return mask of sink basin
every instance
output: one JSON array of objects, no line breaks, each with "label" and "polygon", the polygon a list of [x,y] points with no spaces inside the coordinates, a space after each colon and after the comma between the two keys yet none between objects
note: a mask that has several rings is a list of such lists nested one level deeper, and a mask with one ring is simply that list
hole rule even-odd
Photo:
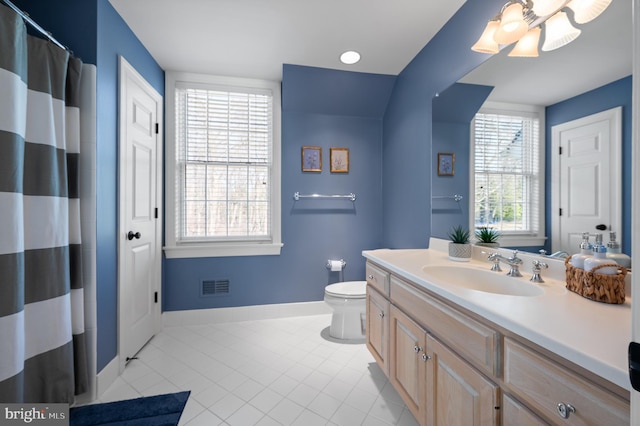
[{"label": "sink basin", "polygon": [[545,291],[540,287],[524,280],[506,276],[506,275],[488,270],[483,270],[457,266],[426,266],[422,269],[428,277],[435,284],[441,283],[476,291],[505,295],[526,297],[541,296]]}]

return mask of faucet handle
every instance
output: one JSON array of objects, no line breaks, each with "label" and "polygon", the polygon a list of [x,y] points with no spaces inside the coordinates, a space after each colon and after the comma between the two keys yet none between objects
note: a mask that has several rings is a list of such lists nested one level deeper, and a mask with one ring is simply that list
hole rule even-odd
[{"label": "faucet handle", "polygon": [[508,259],[511,263],[517,265],[522,264],[522,259],[517,257],[518,251],[519,250],[514,250],[511,258]]},{"label": "faucet handle", "polygon": [[539,272],[543,269],[542,268],[546,269],[548,268],[548,264],[544,262],[542,262],[538,260],[534,260],[532,261],[533,271],[535,272]]},{"label": "faucet handle", "polygon": [[500,266],[500,258],[498,253],[494,252],[489,255],[487,259],[493,262],[493,264],[491,268],[491,271],[497,272],[501,272],[502,270]]},{"label": "faucet handle", "polygon": [[532,272],[533,274],[530,280],[531,282],[540,283],[544,283],[544,281],[541,276],[540,273],[543,268],[545,269],[549,268],[547,263],[536,260],[535,259],[532,263]]}]

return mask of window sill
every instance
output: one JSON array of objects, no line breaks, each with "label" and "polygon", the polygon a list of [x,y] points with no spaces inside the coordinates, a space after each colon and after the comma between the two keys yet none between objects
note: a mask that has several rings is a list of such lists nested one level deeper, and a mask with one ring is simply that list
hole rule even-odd
[{"label": "window sill", "polygon": [[191,258],[214,257],[254,256],[273,255],[280,255],[281,250],[283,243],[260,244],[240,243],[226,243],[224,244],[192,244],[180,246],[167,246],[163,247],[166,258],[170,259],[175,258]]},{"label": "window sill", "polygon": [[499,241],[501,247],[516,247],[539,246],[544,246],[547,238],[543,236],[518,236],[516,235],[512,236],[502,235]]}]

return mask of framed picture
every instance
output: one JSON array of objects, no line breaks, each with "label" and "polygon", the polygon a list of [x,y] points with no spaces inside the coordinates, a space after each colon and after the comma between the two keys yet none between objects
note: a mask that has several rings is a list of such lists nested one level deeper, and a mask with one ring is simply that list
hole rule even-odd
[{"label": "framed picture", "polygon": [[322,148],[315,146],[302,146],[302,172],[322,172]]},{"label": "framed picture", "polygon": [[333,173],[349,173],[349,148],[330,148],[330,171]]},{"label": "framed picture", "polygon": [[452,153],[438,153],[437,162],[437,171],[439,176],[454,176],[454,171],[455,155]]}]

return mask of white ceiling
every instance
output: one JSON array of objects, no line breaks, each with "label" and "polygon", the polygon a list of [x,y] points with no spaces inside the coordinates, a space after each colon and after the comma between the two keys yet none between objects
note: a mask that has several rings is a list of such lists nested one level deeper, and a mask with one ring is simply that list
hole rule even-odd
[{"label": "white ceiling", "polygon": [[[164,70],[282,80],[282,63],[365,72],[398,75],[466,0],[154,0],[109,0],[114,7]],[[551,52],[542,52],[538,58],[507,58],[510,47],[493,57],[461,81],[496,86],[490,97],[494,101],[543,105],[551,104],[631,74],[632,65],[631,19],[631,0],[614,0],[604,14],[590,23],[580,26],[584,33],[569,45]],[[359,51],[363,59],[357,64],[349,66],[339,62],[339,55],[350,48]]]},{"label": "white ceiling", "polygon": [[[464,2],[463,0],[199,0],[109,0],[163,69],[167,70],[281,80],[283,63],[355,71],[397,75],[430,40]],[[338,56],[346,50],[358,50],[363,57],[358,64],[348,66],[341,63]]]}]

